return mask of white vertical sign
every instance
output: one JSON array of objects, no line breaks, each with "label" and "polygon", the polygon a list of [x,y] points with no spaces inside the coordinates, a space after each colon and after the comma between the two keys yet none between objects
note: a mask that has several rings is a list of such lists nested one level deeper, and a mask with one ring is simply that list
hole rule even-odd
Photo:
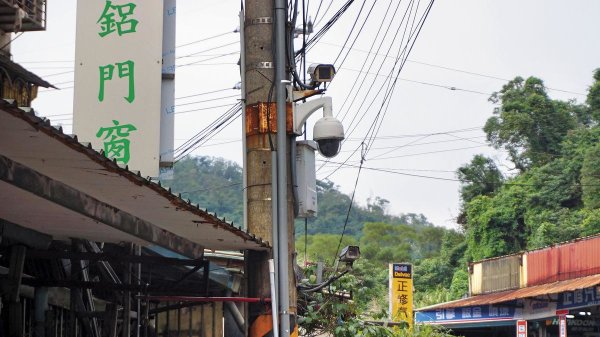
[{"label": "white vertical sign", "polygon": [[80,141],[91,142],[95,148],[102,149],[107,157],[134,170],[140,170],[143,176],[157,177],[159,171],[161,72],[162,54],[163,0],[78,0],[77,7],[74,109],[74,131],[78,136]]},{"label": "white vertical sign", "polygon": [[559,318],[559,337],[567,337],[567,326],[566,315],[560,315]]},{"label": "white vertical sign", "polygon": [[527,337],[527,321],[525,320],[518,320],[517,323],[517,337]]}]

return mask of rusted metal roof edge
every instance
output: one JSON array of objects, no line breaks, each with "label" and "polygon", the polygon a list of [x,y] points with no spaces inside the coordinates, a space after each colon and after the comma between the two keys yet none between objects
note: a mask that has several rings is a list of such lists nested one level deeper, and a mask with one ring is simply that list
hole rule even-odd
[{"label": "rusted metal roof edge", "polygon": [[483,259],[477,261],[469,262],[468,265],[470,266],[474,264],[500,259],[513,256],[517,256],[533,252],[540,251],[552,248],[559,246],[585,241],[593,239],[600,237],[600,234],[594,234],[592,235],[586,236],[566,241],[559,242],[542,247],[529,250],[526,250],[510,254],[502,255],[500,256]]},{"label": "rusted metal roof edge", "polygon": [[8,57],[0,56],[0,65],[5,67],[12,71],[19,76],[24,80],[42,87],[46,88],[50,88],[59,89],[43,79],[39,76],[20,65],[9,58]]},{"label": "rusted metal roof edge", "polygon": [[466,306],[474,306],[496,304],[520,299],[529,298],[545,295],[555,294],[567,291],[572,291],[600,285],[600,274],[589,276],[569,280],[559,281],[552,283],[505,291],[496,293],[484,294],[429,306],[418,309],[414,311],[429,311],[439,309],[454,308]]},{"label": "rusted metal roof edge", "polygon": [[128,167],[122,168],[116,162],[106,157],[101,153],[93,149],[89,143],[87,147],[79,143],[76,135],[72,136],[68,135],[63,132],[62,127],[56,128],[50,124],[50,120],[36,116],[33,110],[27,111],[21,109],[5,100],[0,100],[0,108],[6,112],[25,121],[34,128],[57,140],[71,148],[85,155],[92,160],[103,166],[108,170],[118,174],[126,178],[138,186],[146,186],[167,199],[175,206],[190,212],[202,218],[204,222],[228,231],[247,241],[255,242],[259,247],[266,249],[270,248],[269,242],[265,241],[261,238],[245,230],[240,226],[236,227],[232,223],[228,223],[205,210],[201,209],[198,204],[193,205],[189,199],[187,201],[178,196],[173,194],[170,190],[163,187],[160,182],[156,183],[147,178],[143,178],[138,172],[137,174],[129,170]]}]

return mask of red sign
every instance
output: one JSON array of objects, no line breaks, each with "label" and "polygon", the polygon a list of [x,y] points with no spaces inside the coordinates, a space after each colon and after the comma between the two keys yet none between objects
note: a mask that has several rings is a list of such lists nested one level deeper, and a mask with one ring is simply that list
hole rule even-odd
[{"label": "red sign", "polygon": [[527,321],[525,320],[518,320],[517,323],[517,337],[527,337]]},{"label": "red sign", "polygon": [[559,315],[559,337],[567,337],[567,326],[566,317],[565,315],[561,315],[560,317]]},{"label": "red sign", "polygon": [[560,310],[556,310],[556,314],[557,316],[561,316],[569,314],[569,310],[567,309],[564,309]]}]

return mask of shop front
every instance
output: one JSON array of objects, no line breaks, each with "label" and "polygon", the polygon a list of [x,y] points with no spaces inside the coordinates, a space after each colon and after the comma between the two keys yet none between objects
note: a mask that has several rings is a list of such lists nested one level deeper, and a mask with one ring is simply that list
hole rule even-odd
[{"label": "shop front", "polygon": [[457,336],[473,337],[480,336],[512,336],[515,330],[515,325],[518,318],[522,316],[522,306],[518,300],[494,305],[458,306],[419,311],[416,313],[415,320],[417,324],[429,324],[441,326],[450,330]]},{"label": "shop front", "polygon": [[[536,291],[522,289],[499,294],[476,296],[452,302],[444,303],[417,311],[415,318],[417,324],[429,324],[441,326],[450,330],[455,336],[475,337],[492,336],[541,337],[600,337],[600,286],[595,286],[553,293],[559,289],[563,289],[568,286],[575,287],[577,282],[587,278],[554,283],[552,288],[546,286],[547,293],[540,293],[541,288]],[[502,298],[515,298],[501,303]],[[531,297],[517,297],[529,295],[535,295]],[[518,325],[522,326],[519,334]]]}]

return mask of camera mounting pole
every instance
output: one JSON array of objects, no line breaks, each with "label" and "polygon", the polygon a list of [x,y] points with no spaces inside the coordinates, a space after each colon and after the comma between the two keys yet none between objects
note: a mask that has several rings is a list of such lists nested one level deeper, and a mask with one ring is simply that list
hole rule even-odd
[{"label": "camera mounting pole", "polygon": [[307,119],[315,112],[321,108],[323,108],[323,117],[333,117],[332,108],[332,101],[331,97],[326,96],[299,104],[294,104],[293,107],[294,133],[298,135],[302,135],[302,128]]}]

